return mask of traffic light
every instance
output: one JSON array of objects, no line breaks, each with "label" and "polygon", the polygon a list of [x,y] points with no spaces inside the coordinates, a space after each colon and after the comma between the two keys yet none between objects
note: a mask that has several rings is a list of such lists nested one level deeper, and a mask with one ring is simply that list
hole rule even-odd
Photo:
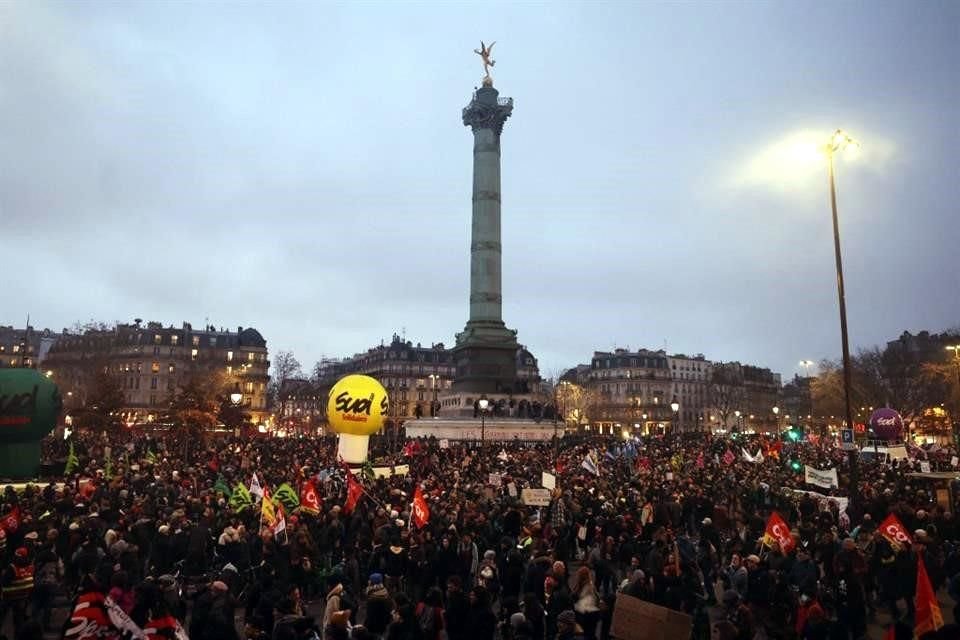
[{"label": "traffic light", "polygon": [[792,471],[798,473],[802,470],[803,466],[799,459],[794,456],[789,460],[789,465]]},{"label": "traffic light", "polygon": [[791,442],[795,442],[799,441],[801,437],[801,432],[795,427],[791,427],[787,432],[787,437]]}]

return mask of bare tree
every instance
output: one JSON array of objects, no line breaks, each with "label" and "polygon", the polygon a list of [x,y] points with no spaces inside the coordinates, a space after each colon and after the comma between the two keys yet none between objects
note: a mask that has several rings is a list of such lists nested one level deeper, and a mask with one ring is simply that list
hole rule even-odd
[{"label": "bare tree", "polygon": [[285,381],[290,379],[302,377],[303,374],[300,362],[296,359],[292,351],[287,350],[279,351],[272,359],[272,373],[268,388],[268,401],[270,407],[274,407],[278,404],[280,390]]},{"label": "bare tree", "polygon": [[717,363],[713,368],[709,389],[710,404],[717,412],[724,429],[728,424],[729,416],[737,410],[742,409],[745,399],[745,390],[742,375],[737,366],[733,364]]}]

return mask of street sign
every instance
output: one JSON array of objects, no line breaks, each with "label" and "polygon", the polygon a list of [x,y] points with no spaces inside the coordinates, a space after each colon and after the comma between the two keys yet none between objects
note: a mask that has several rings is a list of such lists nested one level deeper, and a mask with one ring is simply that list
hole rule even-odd
[{"label": "street sign", "polygon": [[856,447],[854,435],[854,431],[851,429],[841,429],[841,448],[844,450],[856,450]]}]

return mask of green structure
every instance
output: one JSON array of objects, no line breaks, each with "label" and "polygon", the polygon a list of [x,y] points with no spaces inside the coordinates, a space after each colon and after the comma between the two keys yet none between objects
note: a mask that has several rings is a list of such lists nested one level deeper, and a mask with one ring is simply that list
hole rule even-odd
[{"label": "green structure", "polygon": [[0,369],[0,479],[28,479],[36,477],[40,467],[41,455],[40,440],[54,428],[62,406],[62,400],[57,386],[33,368]]}]

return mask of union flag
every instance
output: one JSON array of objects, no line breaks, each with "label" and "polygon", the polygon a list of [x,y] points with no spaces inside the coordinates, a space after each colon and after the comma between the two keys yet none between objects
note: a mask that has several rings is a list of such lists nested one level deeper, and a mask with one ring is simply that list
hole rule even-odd
[{"label": "union flag", "polygon": [[316,515],[320,512],[320,500],[313,482],[308,479],[302,483],[300,494],[300,512]]},{"label": "union flag", "polygon": [[423,495],[421,487],[417,486],[414,495],[412,513],[412,520],[417,528],[421,528],[427,524],[430,517],[430,513],[428,505]]}]

